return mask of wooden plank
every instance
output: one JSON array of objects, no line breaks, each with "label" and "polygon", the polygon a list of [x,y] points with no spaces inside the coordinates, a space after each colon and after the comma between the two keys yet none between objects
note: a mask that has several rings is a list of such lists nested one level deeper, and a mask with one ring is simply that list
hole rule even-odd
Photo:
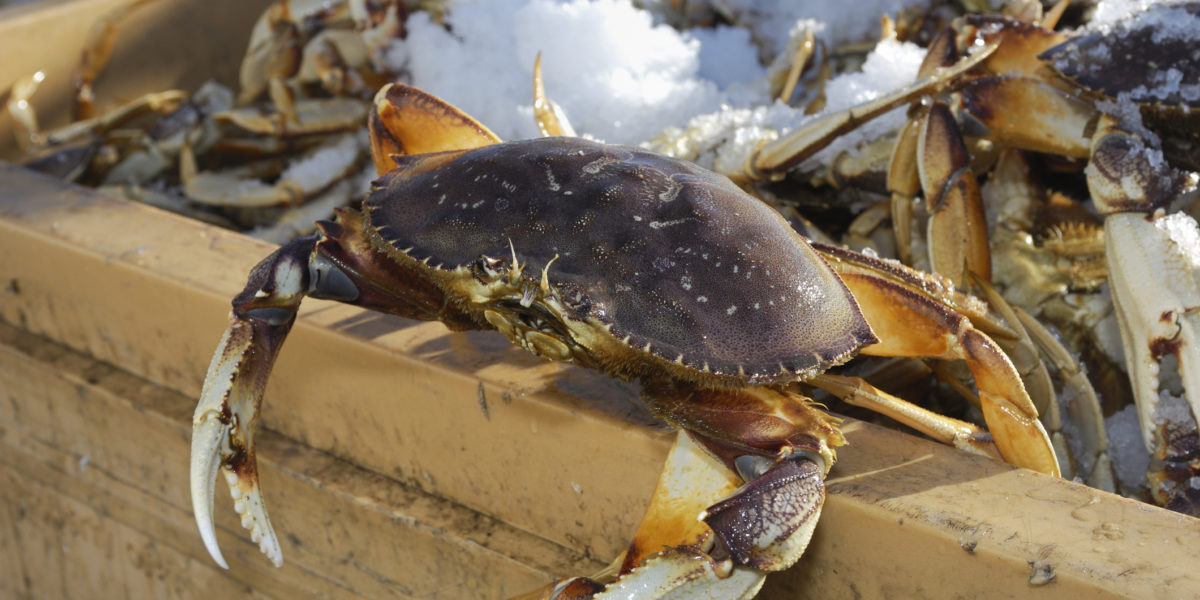
[{"label": "wooden plank", "polygon": [[[189,597],[249,589],[266,597],[293,598],[311,594],[332,597],[418,597],[497,598],[519,593],[566,574],[596,571],[604,565],[483,515],[268,433],[264,438],[263,484],[281,501],[274,515],[289,555],[281,570],[263,561],[228,509],[218,516],[220,538],[235,568],[225,573],[210,560],[195,531],[187,488],[191,399],[6,325],[0,325],[0,512],[0,530],[10,533],[1,547],[0,595],[7,597]],[[197,583],[193,590],[176,587],[180,576]]]}]

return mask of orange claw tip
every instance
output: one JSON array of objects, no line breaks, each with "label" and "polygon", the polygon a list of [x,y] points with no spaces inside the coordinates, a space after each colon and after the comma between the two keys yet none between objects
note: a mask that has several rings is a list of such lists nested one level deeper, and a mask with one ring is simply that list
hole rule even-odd
[{"label": "orange claw tip", "polygon": [[421,90],[399,83],[392,83],[381,88],[375,96],[368,124],[372,157],[379,174],[391,170],[390,154],[426,154],[452,150],[463,150],[483,147],[501,142],[500,138],[486,127],[454,106]]}]

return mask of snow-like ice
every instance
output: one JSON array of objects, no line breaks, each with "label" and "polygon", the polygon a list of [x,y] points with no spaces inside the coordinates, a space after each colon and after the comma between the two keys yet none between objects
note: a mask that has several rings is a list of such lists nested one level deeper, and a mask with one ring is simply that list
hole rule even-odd
[{"label": "snow-like ice", "polygon": [[[879,19],[864,19],[863,14],[893,14],[916,0],[873,0],[851,12],[835,2],[717,2],[719,8],[749,30],[724,27],[680,32],[656,21],[653,15],[622,0],[458,0],[449,2],[443,23],[436,23],[426,13],[416,12],[406,22],[407,38],[389,51],[389,62],[410,76],[412,84],[443,98],[480,120],[504,139],[518,139],[538,136],[532,115],[532,66],[539,51],[542,55],[543,78],[548,96],[561,106],[577,132],[612,143],[641,144],[670,126],[685,127],[692,118],[728,109],[747,111],[735,119],[751,129],[731,135],[762,139],[756,126],[787,129],[799,120],[799,112],[766,108],[770,103],[757,41],[769,40],[769,52],[782,52],[792,29],[808,26],[831,45],[878,37]],[[846,82],[830,81],[827,95],[831,110],[857,102],[867,93],[883,93],[912,80],[916,66],[885,69]],[[901,44],[892,43],[873,52],[875,62]],[[905,61],[921,52],[914,46],[904,49]]]}]

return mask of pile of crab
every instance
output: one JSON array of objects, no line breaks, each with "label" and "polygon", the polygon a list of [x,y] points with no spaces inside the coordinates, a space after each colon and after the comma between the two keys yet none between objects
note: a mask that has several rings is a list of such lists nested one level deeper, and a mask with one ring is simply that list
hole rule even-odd
[{"label": "pile of crab", "polygon": [[256,21],[240,68],[238,92],[212,80],[191,94],[178,89],[149,93],[104,114],[96,114],[91,86],[107,64],[123,21],[146,2],[133,2],[110,13],[92,27],[74,79],[77,93],[72,102],[74,123],[51,131],[41,131],[30,102],[44,77],[39,71],[14,85],[7,106],[17,126],[17,141],[29,156],[24,166],[61,178],[279,243],[311,230],[312,222],[357,199],[367,189],[374,172],[369,169],[365,123],[371,97],[380,86],[396,78],[381,56],[389,40],[400,37],[406,12],[402,2],[292,0],[273,4]]},{"label": "pile of crab", "polygon": [[[916,82],[845,110],[820,112],[827,73],[821,69],[809,30],[794,30],[787,52],[794,66],[782,93],[796,109],[727,110],[693,119],[686,127],[669,129],[645,146],[716,169],[777,208],[808,239],[843,246],[940,276],[943,283],[983,300],[995,321],[974,321],[1001,345],[1018,370],[1054,445],[1063,475],[1192,515],[1200,515],[1199,354],[1195,337],[1200,296],[1200,231],[1195,222],[1200,150],[1200,65],[1193,59],[1200,4],[1193,2],[1150,3],[1122,20],[1062,32],[1054,28],[1069,7],[1065,1],[1044,12],[1039,2],[1011,2],[1002,14],[943,15],[938,9],[885,21],[882,41],[917,41],[927,48]],[[978,408],[980,394],[950,366],[901,359],[897,362],[859,361],[846,369],[892,387],[926,372]],[[901,126],[844,141],[896,107],[908,109]],[[1076,19],[1086,19],[1091,6],[1076,7]],[[944,413],[947,400],[933,400]]]},{"label": "pile of crab", "polygon": [[[824,110],[822,91],[831,67],[847,60],[799,27],[767,74],[780,100],[770,107],[727,108],[666,129],[634,150],[580,139],[534,67],[532,92],[536,127],[550,139],[506,143],[452,105],[402,84],[382,85],[397,75],[380,50],[403,34],[401,6],[279,1],[258,22],[243,68],[239,95],[211,85],[192,95],[149,96],[137,105],[165,113],[139,135],[116,135],[134,110],[84,120],[63,131],[26,133],[45,154],[30,166],[57,169],[66,177],[173,197],[178,208],[221,205],[205,217],[284,241],[339,207],[351,207],[261,262],[234,303],[233,321],[210,369],[193,440],[193,498],[204,539],[219,562],[211,518],[213,479],[224,470],[247,526],[273,561],[281,558],[253,473],[253,432],[266,374],[304,295],[337,299],[413,318],[439,319],[456,329],[495,329],[533,353],[642,383],[647,404],[668,423],[688,432],[671,457],[697,451],[682,441],[692,438],[737,476],[713,485],[731,498],[703,501],[702,513],[725,557],[696,572],[677,539],[638,538],[623,571],[663,567],[714,580],[794,562],[806,544],[841,433],[795,390],[801,389],[842,413],[866,408],[946,443],[1200,516],[1200,339],[1200,230],[1195,221],[1200,148],[1200,62],[1193,59],[1200,3],[1158,2],[1119,24],[1087,27],[1088,7],[1017,2],[1000,14],[969,13],[944,5],[884,20],[882,42],[920,43],[925,57],[914,82],[847,109]],[[540,204],[567,186],[566,172],[621,190],[699,201],[708,223],[748,233],[737,240],[700,228],[682,243],[671,228],[698,215],[598,209],[608,192],[544,211],[562,223],[513,222],[488,233],[467,204],[428,201],[426,224],[413,224],[395,204],[395,194],[435,199],[439,184],[492,174],[498,164],[532,192],[510,201],[500,187],[457,190],[487,202]],[[760,311],[783,331],[809,341],[807,355],[778,360],[761,348],[714,348]],[[612,250],[602,276],[565,248],[538,248],[530,229],[605,222],[593,249]],[[787,517],[780,539],[736,541],[747,516],[784,493],[816,511]],[[650,3],[660,19],[681,28],[740,23],[746,13],[715,3]],[[804,318],[778,312],[775,300],[814,304],[808,300],[728,290],[762,278],[760,268],[828,300]],[[623,235],[604,217],[631,211],[653,258],[605,246]],[[751,443],[751,424],[724,421],[707,407],[731,403],[783,432]],[[694,321],[698,330],[647,333],[662,324],[618,313],[648,314],[665,303]],[[619,282],[686,267],[706,276],[643,282],[651,297],[629,299]],[[899,109],[900,126],[857,135]],[[474,235],[459,241],[443,226],[449,219]],[[759,234],[777,247],[734,248]],[[707,263],[728,250],[728,273]],[[501,248],[470,246],[485,240],[508,240]],[[759,365],[739,354],[765,353]],[[376,170],[383,177],[361,198]],[[667,545],[679,555],[649,553]]]}]

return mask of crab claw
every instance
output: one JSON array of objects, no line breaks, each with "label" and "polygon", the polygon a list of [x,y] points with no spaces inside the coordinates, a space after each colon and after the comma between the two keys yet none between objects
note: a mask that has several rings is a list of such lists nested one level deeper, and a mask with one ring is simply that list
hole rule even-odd
[{"label": "crab claw", "polygon": [[217,544],[212,516],[216,479],[219,471],[223,471],[243,524],[268,558],[278,567],[282,561],[281,551],[264,506],[258,484],[253,435],[266,372],[274,355],[273,349],[262,352],[263,341],[282,336],[271,332],[256,332],[256,323],[234,316],[211,363],[199,404],[194,412],[191,463],[191,488],[194,514],[204,543],[214,560],[224,568],[228,568]]},{"label": "crab claw", "polygon": [[[1200,229],[1190,216],[1177,214],[1151,220],[1138,213],[1123,213],[1107,217],[1105,228],[1112,295],[1146,447],[1158,461],[1171,464],[1179,453],[1171,449],[1174,428],[1187,427],[1186,419],[1172,419],[1161,404],[1160,383],[1164,368],[1159,362],[1170,353],[1176,357],[1180,377],[1193,415],[1200,415],[1200,296],[1200,266],[1182,252],[1177,238],[1180,234],[1200,238]],[[1178,490],[1168,474],[1151,474],[1152,494],[1162,504],[1171,506],[1177,502],[1196,503],[1185,496],[1176,497],[1176,492],[1185,492],[1192,477],[1199,475],[1194,466],[1182,468],[1188,473],[1178,482],[1184,485]],[[1157,469],[1174,470],[1170,464],[1160,464]]]},{"label": "crab claw", "polygon": [[[737,564],[737,557],[726,553],[717,558],[705,551],[713,546],[714,536],[722,536],[696,515],[738,512],[737,508],[725,511],[715,507],[737,501],[742,479],[688,432],[680,431],[666,461],[656,489],[632,543],[621,564],[618,577],[605,585],[599,582],[613,578],[610,573],[562,580],[518,598],[522,600],[572,600],[634,597],[651,600],[701,598],[752,598],[765,581],[766,573],[756,568]],[[746,509],[754,502],[750,500],[740,504]],[[760,465],[767,466],[771,462],[764,458]]]},{"label": "crab claw", "polygon": [[[1200,253],[1195,246],[1200,230],[1194,218],[1182,213],[1166,215],[1162,208],[1195,184],[1195,176],[1186,176],[1155,157],[1142,138],[1121,128],[1111,117],[1103,117],[1094,138],[1092,160],[1088,168],[1088,183],[1094,204],[1105,214],[1106,257],[1112,294],[1145,445],[1155,459],[1149,475],[1154,500],[1167,507],[1195,514],[1200,508],[1200,491],[1191,484],[1200,473],[1200,458],[1195,455],[1196,438],[1195,421],[1200,412]],[[1170,373],[1164,358],[1169,354],[1176,356],[1179,379],[1191,409],[1191,420],[1185,415],[1174,415],[1164,405],[1160,382],[1170,383]]]},{"label": "crab claw", "polygon": [[232,318],[210,365],[193,419],[190,484],[194,514],[202,538],[211,556],[222,568],[229,568],[218,547],[213,519],[214,489],[218,472],[223,471],[242,523],[265,555],[278,567],[283,563],[280,545],[269,520],[259,487],[255,456],[254,434],[265,385],[276,356],[295,319],[296,310],[308,287],[308,257],[312,250],[315,237],[298,239],[281,248],[254,268],[244,291],[235,298]]}]

